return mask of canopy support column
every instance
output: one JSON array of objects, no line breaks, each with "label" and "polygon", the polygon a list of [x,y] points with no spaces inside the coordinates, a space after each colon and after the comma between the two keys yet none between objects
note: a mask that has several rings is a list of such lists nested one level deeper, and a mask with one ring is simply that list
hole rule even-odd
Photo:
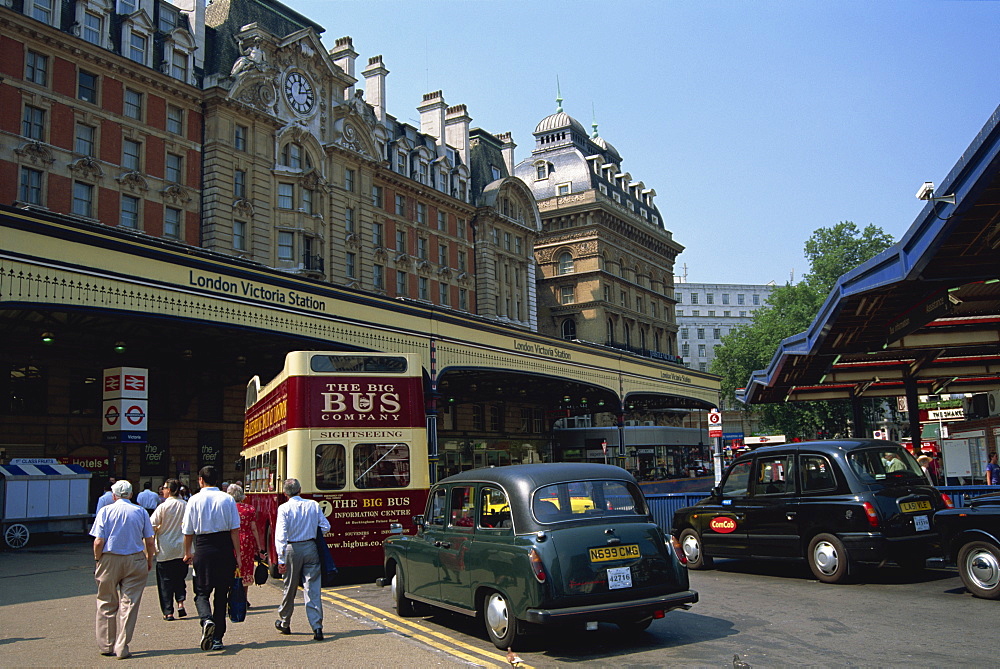
[{"label": "canopy support column", "polygon": [[921,451],[921,442],[922,438],[919,414],[917,384],[915,378],[907,374],[904,378],[907,406],[907,411],[909,420],[911,440],[914,454],[919,455]]}]

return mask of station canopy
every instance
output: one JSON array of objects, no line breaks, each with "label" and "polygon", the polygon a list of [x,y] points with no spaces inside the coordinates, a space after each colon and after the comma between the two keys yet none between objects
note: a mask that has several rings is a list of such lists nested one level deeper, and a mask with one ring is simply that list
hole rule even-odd
[{"label": "station canopy", "polygon": [[746,388],[737,392],[737,398],[748,404],[849,398],[906,396],[906,385],[915,384],[916,394],[974,393],[997,389],[1000,384],[1000,112],[998,108],[898,243],[840,278],[807,331],[783,340],[767,369],[754,372]]}]

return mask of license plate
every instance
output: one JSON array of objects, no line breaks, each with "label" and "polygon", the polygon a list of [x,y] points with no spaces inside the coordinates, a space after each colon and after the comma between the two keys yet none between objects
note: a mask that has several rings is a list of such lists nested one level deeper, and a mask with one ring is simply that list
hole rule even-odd
[{"label": "license plate", "polygon": [[590,562],[599,562],[635,558],[642,556],[638,545],[632,545],[627,545],[611,546],[589,549]]},{"label": "license plate", "polygon": [[917,531],[926,531],[930,530],[930,526],[929,517],[925,515],[919,515],[913,517],[915,529]]},{"label": "license plate", "polygon": [[620,589],[632,587],[632,580],[630,567],[622,567],[618,568],[610,568],[607,570],[608,580],[608,585],[609,589]]},{"label": "license plate", "polygon": [[900,502],[900,508],[903,513],[913,513],[921,511],[929,511],[932,507],[931,502],[924,500],[919,501],[905,502]]}]

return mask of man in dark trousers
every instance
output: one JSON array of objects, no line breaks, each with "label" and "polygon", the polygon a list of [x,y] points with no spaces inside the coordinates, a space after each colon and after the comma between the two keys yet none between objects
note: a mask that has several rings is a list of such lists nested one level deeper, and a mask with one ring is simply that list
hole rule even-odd
[{"label": "man in dark trousers", "polygon": [[284,576],[283,596],[275,626],[280,634],[290,634],[290,620],[293,612],[295,595],[301,581],[303,585],[306,616],[316,641],[323,641],[322,621],[323,617],[321,594],[321,565],[316,543],[317,531],[328,532],[331,526],[316,500],[300,498],[301,486],[297,479],[292,478],[284,481],[283,490],[288,500],[278,507],[275,531],[275,547],[280,571]]},{"label": "man in dark trousers", "polygon": [[194,567],[193,587],[196,607],[201,620],[201,649],[205,651],[225,649],[222,640],[226,631],[227,605],[230,589],[234,581],[236,567],[240,561],[239,527],[240,521],[234,498],[217,487],[221,476],[214,466],[205,466],[199,472],[199,492],[191,497],[186,507],[182,525],[184,540],[184,561]]}]

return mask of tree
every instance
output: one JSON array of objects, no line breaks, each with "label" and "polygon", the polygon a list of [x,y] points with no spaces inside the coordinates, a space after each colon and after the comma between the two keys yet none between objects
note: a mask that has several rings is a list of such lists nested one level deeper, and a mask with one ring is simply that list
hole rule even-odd
[{"label": "tree", "polygon": [[[807,330],[839,276],[892,245],[893,239],[876,226],[870,225],[860,232],[853,222],[840,222],[834,227],[817,229],[805,243],[805,254],[810,262],[810,270],[800,283],[777,287],[766,301],[764,307],[756,311],[750,324],[736,328],[724,337],[713,362],[712,371],[722,377],[721,390],[724,397],[732,397],[736,389],[745,386],[753,372],[767,368],[782,339]],[[743,409],[756,411],[767,428],[792,436],[812,438],[818,431],[844,432],[851,413],[849,402],[804,402],[773,404]]]}]

